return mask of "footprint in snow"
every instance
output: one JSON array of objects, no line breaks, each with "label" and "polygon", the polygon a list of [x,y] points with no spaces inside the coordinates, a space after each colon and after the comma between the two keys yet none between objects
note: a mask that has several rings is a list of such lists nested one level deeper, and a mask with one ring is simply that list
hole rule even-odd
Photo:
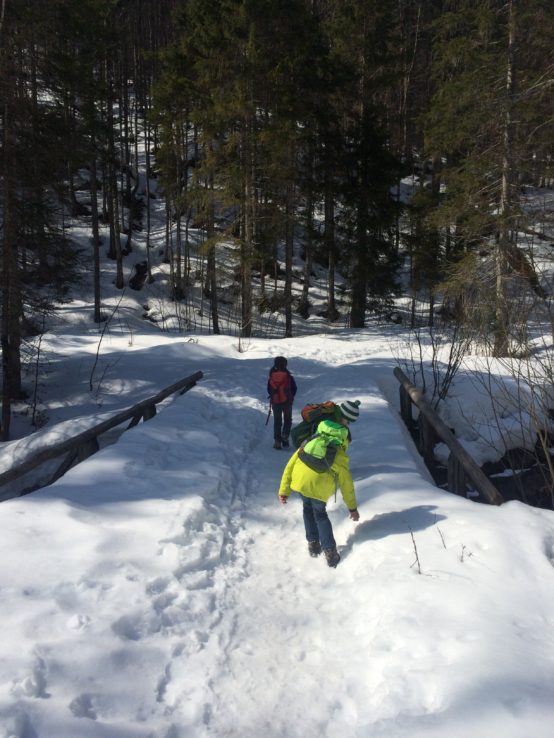
[{"label": "footprint in snow", "polygon": [[68,619],[67,623],[67,627],[71,630],[76,631],[83,631],[90,625],[91,619],[88,615],[76,613]]},{"label": "footprint in snow", "polygon": [[73,699],[69,705],[69,709],[74,716],[78,718],[87,718],[93,720],[98,718],[93,706],[93,696],[89,694],[84,693]]},{"label": "footprint in snow", "polygon": [[46,663],[43,658],[37,657],[33,666],[32,673],[21,680],[14,683],[11,690],[13,695],[21,697],[49,698],[50,694],[46,691],[47,681],[46,677],[47,671]]}]

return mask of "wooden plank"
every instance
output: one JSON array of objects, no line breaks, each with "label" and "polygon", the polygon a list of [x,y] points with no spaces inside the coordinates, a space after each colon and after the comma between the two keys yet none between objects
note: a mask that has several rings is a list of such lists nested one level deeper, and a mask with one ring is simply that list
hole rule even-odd
[{"label": "wooden plank", "polygon": [[448,486],[449,491],[455,494],[465,496],[467,486],[466,483],[466,478],[463,466],[459,461],[454,453],[451,453],[449,457],[447,466]]},{"label": "wooden plank", "polygon": [[412,401],[431,424],[439,438],[447,445],[451,453],[455,454],[465,473],[477,490],[483,494],[492,504],[501,505],[505,500],[481,469],[455,437],[417,387],[413,385],[399,367],[396,367],[393,372],[395,376],[408,393]]}]

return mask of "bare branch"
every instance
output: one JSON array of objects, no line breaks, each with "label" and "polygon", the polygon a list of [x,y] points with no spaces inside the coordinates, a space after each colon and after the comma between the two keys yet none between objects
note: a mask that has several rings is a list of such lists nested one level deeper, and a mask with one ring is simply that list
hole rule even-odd
[{"label": "bare branch", "polygon": [[417,564],[417,569],[419,574],[422,574],[421,567],[419,559],[417,547],[413,533],[412,529],[410,527],[410,534],[412,539],[414,551],[415,553],[415,561],[412,563],[410,568]]}]

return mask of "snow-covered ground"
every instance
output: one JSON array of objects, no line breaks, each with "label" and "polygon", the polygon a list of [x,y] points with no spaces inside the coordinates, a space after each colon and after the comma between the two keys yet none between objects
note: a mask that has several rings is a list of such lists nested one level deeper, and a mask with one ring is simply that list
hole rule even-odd
[{"label": "snow-covered ground", "polygon": [[[94,392],[87,391],[99,337],[45,338],[45,350],[61,359],[51,364],[50,382],[64,387],[68,405],[48,408],[53,422],[124,407],[199,369],[205,377],[193,390],[164,404],[155,418],[132,429],[48,488],[0,504],[0,595],[3,609],[0,654],[0,738],[457,738],[551,738],[554,731],[554,513],[511,501],[500,508],[478,504],[434,488],[398,416],[390,347],[371,330],[280,340],[250,339],[240,353],[231,337],[172,337],[136,329],[132,336],[111,334],[102,345],[103,366],[93,377]],[[336,571],[307,555],[299,499],[279,506],[276,490],[289,452],[273,450],[264,385],[272,356],[285,354],[300,387],[294,416],[307,401],[361,399],[361,417],[352,427],[354,439],[349,451],[361,517],[357,524],[350,520],[339,496],[328,505],[342,559]],[[28,439],[3,446],[8,462]],[[36,436],[47,443],[56,432],[53,424]]]},{"label": "snow-covered ground", "polygon": [[[281,314],[255,314],[255,339],[209,336],[209,313],[202,289],[201,231],[189,233],[195,279],[182,302],[171,301],[168,288],[169,266],[163,263],[165,205],[162,197],[151,201],[153,282],[139,291],[114,289],[114,264],[102,255],[102,310],[110,319],[99,327],[91,321],[90,222],[69,220],[72,239],[82,248],[84,278],[46,332],[25,345],[27,402],[15,407],[11,440],[0,449],[0,474],[37,449],[76,434],[201,369],[205,376],[194,389],[164,401],[155,418],[130,430],[48,488],[0,503],[0,596],[3,628],[0,643],[0,738],[468,738],[552,738],[554,710],[551,697],[554,668],[554,513],[511,502],[498,509],[455,497],[434,487],[397,413],[398,386],[391,369],[400,361],[405,369],[430,366],[433,349],[423,340],[421,358],[413,353],[413,338],[403,326],[375,325],[360,331],[345,330],[348,307],[338,294],[342,320],[331,326],[317,315],[325,307],[326,272],[316,264],[310,285],[311,317],[293,322],[295,339],[273,340],[284,333]],[[273,356],[285,354],[299,385],[294,417],[307,401],[360,399],[362,411],[349,452],[361,518],[353,524],[339,498],[328,505],[342,559],[336,571],[307,555],[299,499],[280,507],[276,492],[289,452],[273,450],[265,386]],[[522,410],[522,385],[506,367],[469,356],[440,412],[478,463],[499,458],[509,445],[533,446],[536,418]],[[232,244],[218,244],[219,282],[224,292],[236,263]],[[137,231],[125,263],[125,282],[146,256],[145,231]],[[220,305],[223,330],[238,335],[238,303]],[[540,193],[530,193],[540,228]],[[548,252],[532,242],[534,257],[549,260]],[[406,179],[400,195],[406,201],[414,184]],[[293,269],[304,268],[297,248]],[[29,436],[32,415],[37,431]]]}]

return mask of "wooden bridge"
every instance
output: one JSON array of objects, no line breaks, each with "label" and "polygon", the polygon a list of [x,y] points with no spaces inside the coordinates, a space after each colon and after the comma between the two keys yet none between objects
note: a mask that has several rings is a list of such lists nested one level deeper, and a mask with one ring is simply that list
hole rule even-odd
[{"label": "wooden bridge", "polygon": [[[183,394],[192,388],[204,375],[199,371],[167,387],[154,396],[150,397],[96,425],[69,439],[48,446],[35,453],[31,453],[25,460],[0,474],[0,502],[51,484],[68,471],[71,467],[87,458],[99,450],[99,436],[129,421],[129,425],[122,432],[138,424],[141,420],[145,422],[156,415],[156,406],[169,396],[176,393]],[[11,491],[6,486],[47,462],[62,457],[62,461],[47,479],[39,484],[35,484],[22,491]]]},{"label": "wooden bridge", "polygon": [[474,460],[463,447],[415,385],[411,383],[401,369],[397,367],[393,372],[400,385],[400,413],[409,430],[413,431],[415,425],[412,412],[412,404],[416,405],[420,412],[417,424],[419,435],[419,450],[428,465],[433,459],[433,449],[439,437],[450,449],[447,471],[448,475],[448,490],[456,494],[465,495],[468,479],[477,491],[485,497],[491,504],[500,505],[505,501],[503,497]]}]

